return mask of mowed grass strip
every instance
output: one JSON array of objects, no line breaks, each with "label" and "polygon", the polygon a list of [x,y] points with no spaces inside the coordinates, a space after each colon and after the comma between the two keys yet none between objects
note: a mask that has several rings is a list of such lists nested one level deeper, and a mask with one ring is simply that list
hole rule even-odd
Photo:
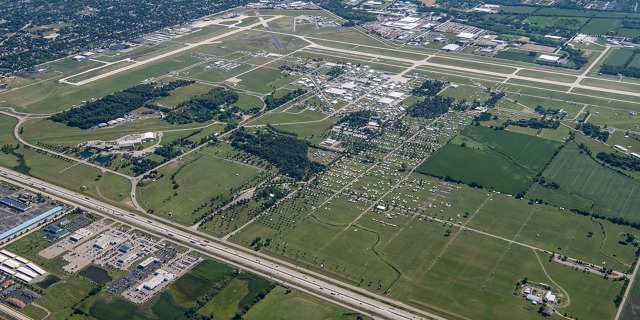
[{"label": "mowed grass strip", "polygon": [[451,144],[447,144],[430,157],[418,167],[417,172],[439,177],[450,177],[468,183],[475,182],[484,187],[502,191],[507,193],[516,194],[524,191],[533,180],[530,175],[507,158],[493,151],[470,148]]},{"label": "mowed grass strip", "polygon": [[574,143],[569,143],[561,151],[543,174],[547,181],[552,181],[560,184],[560,189],[595,201],[594,212],[609,217],[620,217],[630,221],[639,222],[640,218],[640,182],[621,174],[601,165],[585,154],[581,153],[579,147]]}]

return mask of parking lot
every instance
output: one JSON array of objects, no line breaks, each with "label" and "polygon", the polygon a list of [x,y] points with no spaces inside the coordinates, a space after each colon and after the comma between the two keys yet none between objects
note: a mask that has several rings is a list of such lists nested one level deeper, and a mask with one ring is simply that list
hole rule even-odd
[{"label": "parking lot", "polygon": [[[150,274],[159,266],[163,263],[170,260],[176,256],[178,252],[175,248],[166,246],[160,246],[162,247],[149,257],[154,257],[157,259],[144,268],[139,268],[140,260],[136,261],[138,263],[130,267],[132,267],[127,274],[116,280],[106,287],[107,289],[113,292],[119,293],[129,288],[130,288],[140,280],[146,277]],[[145,257],[145,261],[148,257]]]},{"label": "parking lot", "polygon": [[166,263],[159,266],[156,271],[162,270],[170,276],[167,278],[152,289],[142,287],[157,275],[151,273],[138,285],[132,286],[121,295],[126,299],[137,304],[142,304],[164,289],[187,272],[203,259],[194,256],[189,252],[180,254]]},{"label": "parking lot", "polygon": [[77,247],[89,240],[94,238],[94,236],[102,232],[106,228],[114,222],[106,224],[104,219],[93,223],[83,228],[93,233],[89,236],[81,239],[77,241],[72,241],[69,236],[63,239],[57,243],[46,248],[39,252],[40,256],[46,259],[51,259],[59,255],[68,250],[73,250]]}]

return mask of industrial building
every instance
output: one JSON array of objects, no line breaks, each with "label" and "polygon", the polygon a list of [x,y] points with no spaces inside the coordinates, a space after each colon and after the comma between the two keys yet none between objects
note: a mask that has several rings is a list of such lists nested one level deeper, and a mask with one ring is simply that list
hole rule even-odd
[{"label": "industrial building", "polygon": [[41,268],[37,266],[32,262],[24,258],[11,253],[5,250],[0,250],[0,261],[2,261],[0,268],[0,272],[7,274],[25,282],[30,283],[33,279],[43,275],[47,272]]},{"label": "industrial building", "polygon": [[157,258],[154,257],[150,257],[148,258],[138,265],[138,268],[143,270],[145,269],[152,264],[159,261]]},{"label": "industrial building", "polygon": [[121,256],[118,260],[119,263],[127,263],[137,258],[138,256],[138,252],[134,251],[130,252]]},{"label": "industrial building", "polygon": [[13,199],[9,197],[3,197],[1,198],[0,199],[0,203],[8,207],[19,211],[24,212],[32,208],[30,205],[17,200]]},{"label": "industrial building", "polygon": [[154,290],[157,286],[166,281],[170,281],[174,276],[174,274],[164,270],[160,269],[159,269],[154,272],[155,276],[142,284],[142,288],[149,290]]},{"label": "industrial building", "polygon": [[93,247],[99,249],[103,249],[110,245],[114,245],[118,243],[119,243],[120,239],[116,238],[117,237],[105,236],[103,235],[98,238],[94,244]]},{"label": "industrial building", "polygon": [[26,221],[19,225],[1,234],[0,235],[0,240],[3,240],[29,227],[36,224],[41,221],[63,210],[63,208],[59,206],[50,210],[31,219]]},{"label": "industrial building", "polygon": [[92,232],[86,229],[82,228],[81,228],[77,230],[70,236],[70,240],[76,242],[81,240],[92,235]]}]

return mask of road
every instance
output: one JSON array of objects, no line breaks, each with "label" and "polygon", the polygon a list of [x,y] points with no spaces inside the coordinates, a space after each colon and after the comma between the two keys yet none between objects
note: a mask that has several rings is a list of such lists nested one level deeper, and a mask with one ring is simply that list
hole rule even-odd
[{"label": "road", "polygon": [[640,262],[637,262],[633,272],[629,279],[629,284],[626,289],[624,293],[623,298],[617,311],[615,318],[615,320],[619,320],[621,316],[630,293],[634,286],[636,277],[637,277],[638,271],[640,267]]},{"label": "road", "polygon": [[0,312],[4,313],[11,316],[12,317],[19,320],[32,320],[31,318],[3,304],[0,304]]},{"label": "road", "polygon": [[388,319],[430,319],[445,320],[443,317],[420,310],[389,298],[377,296],[363,289],[299,267],[294,265],[231,243],[221,243],[219,239],[186,228],[181,226],[158,223],[162,219],[148,215],[142,215],[126,211],[83,195],[79,195],[74,192],[10,170],[4,169],[0,177],[47,194],[65,201],[77,204],[83,209],[97,212],[103,215],[107,215],[117,220],[149,231],[153,233],[171,237],[176,241],[188,246],[196,248],[232,265],[239,266],[266,277],[282,285],[306,292],[310,292],[324,300],[341,305],[370,316]]}]

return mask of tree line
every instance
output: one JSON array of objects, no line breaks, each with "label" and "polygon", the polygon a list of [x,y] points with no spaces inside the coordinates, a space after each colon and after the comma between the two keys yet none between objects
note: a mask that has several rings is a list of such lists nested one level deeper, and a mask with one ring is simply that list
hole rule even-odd
[{"label": "tree line", "polygon": [[185,124],[195,122],[204,122],[212,120],[217,116],[222,117],[226,120],[232,117],[232,113],[239,109],[229,108],[234,110],[226,110],[225,107],[237,102],[239,98],[238,92],[221,87],[217,87],[204,94],[193,98],[189,100],[182,102],[168,112],[163,119],[171,124]]},{"label": "tree line", "polygon": [[143,106],[150,100],[158,97],[170,95],[170,91],[193,83],[194,81],[178,80],[162,86],[158,86],[154,83],[150,84],[141,84],[108,95],[97,100],[86,103],[78,107],[72,108],[53,115],[49,119],[55,122],[63,123],[68,126],[75,127],[82,129],[88,129],[98,125],[120,117],[124,117],[128,113]]},{"label": "tree line", "polygon": [[266,111],[271,110],[279,107],[300,96],[307,92],[303,89],[299,88],[289,92],[283,96],[278,98],[275,98],[273,93],[265,97],[264,101],[266,106]]},{"label": "tree line", "polygon": [[598,159],[612,166],[633,171],[640,172],[640,158],[635,157],[631,156],[624,156],[612,153],[599,152],[596,156]]}]

